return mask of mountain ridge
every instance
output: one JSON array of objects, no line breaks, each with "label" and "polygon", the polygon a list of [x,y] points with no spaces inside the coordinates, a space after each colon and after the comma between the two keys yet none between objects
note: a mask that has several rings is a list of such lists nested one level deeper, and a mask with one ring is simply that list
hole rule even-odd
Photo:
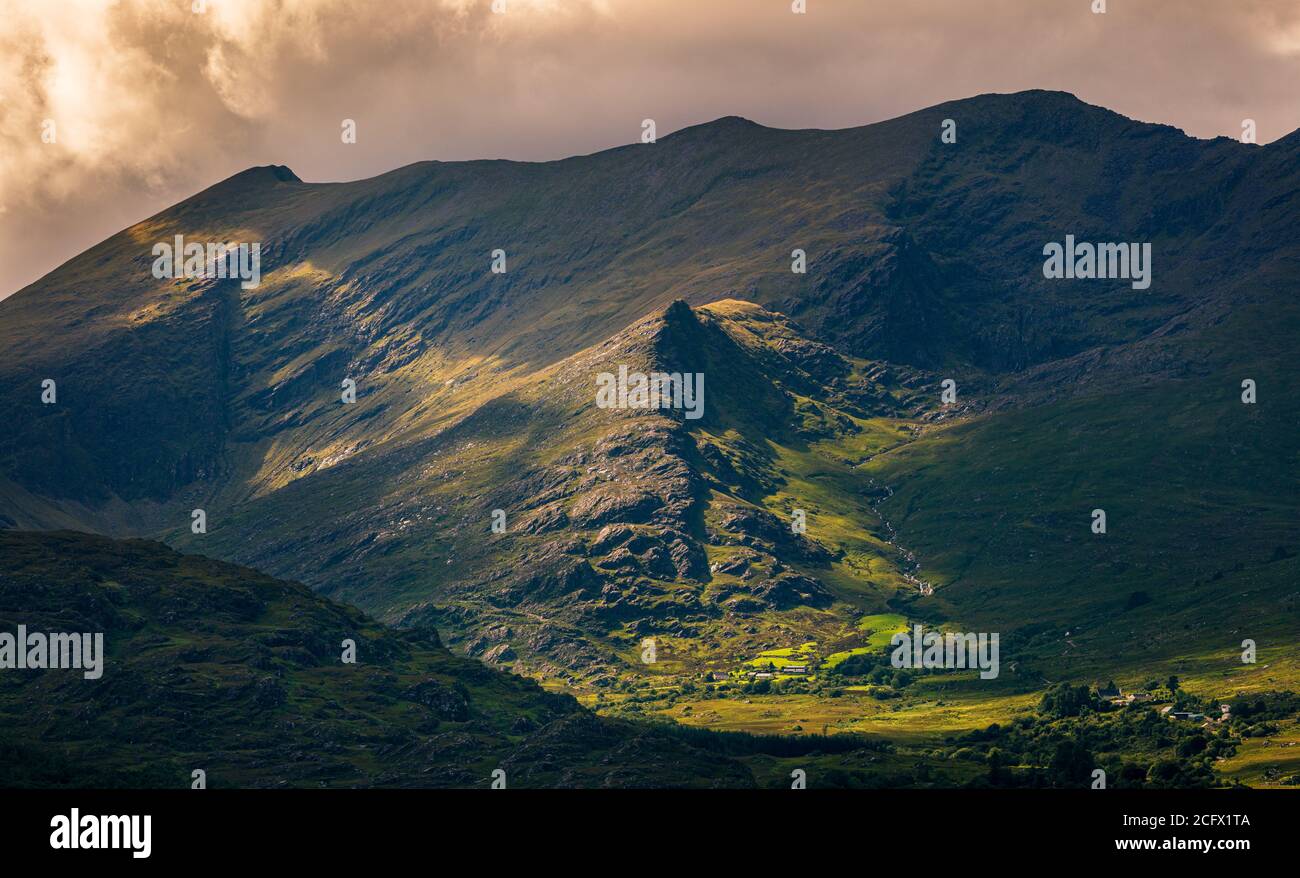
[{"label": "mountain ridge", "polygon": [[[836,134],[896,123],[922,116],[926,118],[952,108],[964,108],[979,102],[1001,99],[1025,99],[1041,95],[1065,101],[1138,126],[1174,131],[1191,141],[1206,143],[1220,140],[1245,146],[1252,146],[1223,135],[1205,138],[1190,135],[1175,125],[1142,121],[1097,104],[1089,104],[1070,91],[1046,89],[1029,89],[1013,92],[994,92],[953,99],[919,110],[872,122],[835,128],[788,128],[765,124],[741,115],[730,114],[683,126],[658,139],[665,140],[689,133],[698,136],[724,130],[760,129],[773,132],[793,134]],[[496,162],[527,165],[543,165],[588,158],[612,151],[637,148],[638,144],[620,144],[589,152],[540,160],[493,159],[421,160],[385,171],[371,177],[348,180],[303,180],[285,165],[251,166],[217,183],[213,187],[255,172],[282,170],[288,172],[291,181],[310,185],[345,185],[370,181],[425,165],[449,165]],[[1270,147],[1300,136],[1300,128],[1295,130],[1258,147]]]}]

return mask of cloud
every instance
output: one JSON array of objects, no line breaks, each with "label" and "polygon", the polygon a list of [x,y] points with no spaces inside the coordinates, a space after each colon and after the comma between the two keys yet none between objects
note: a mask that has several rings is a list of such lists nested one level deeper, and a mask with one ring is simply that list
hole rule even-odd
[{"label": "cloud", "polygon": [[[195,13],[190,0],[0,0],[0,297],[116,231],[251,164],[287,164],[306,180],[357,179],[421,159],[512,158],[542,161],[636,140],[641,118],[655,117],[660,132],[733,113],[780,127],[841,127],[862,124],[975,93],[1036,88],[1062,89],[1134,117],[1174,124],[1198,136],[1237,135],[1242,118],[1256,118],[1262,142],[1300,127],[1293,85],[1300,77],[1300,9],[1290,0],[1110,0],[1107,15],[1092,15],[1089,0],[809,0],[807,15],[793,15],[788,0],[507,0],[505,13],[493,13],[490,0],[209,0]],[[339,136],[343,118],[357,121],[358,143],[344,146]],[[42,142],[47,121],[53,123],[57,142]]]}]

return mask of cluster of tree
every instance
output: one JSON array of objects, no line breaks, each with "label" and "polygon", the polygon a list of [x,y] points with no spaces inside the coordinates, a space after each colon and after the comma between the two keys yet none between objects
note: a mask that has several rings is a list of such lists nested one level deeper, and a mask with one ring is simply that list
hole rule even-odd
[{"label": "cluster of tree", "polygon": [[[986,762],[989,771],[975,782],[975,786],[1087,788],[1095,783],[1094,770],[1103,769],[1106,787],[1205,787],[1221,785],[1212,768],[1215,759],[1232,755],[1240,740],[1227,725],[1210,730],[1197,723],[1171,721],[1148,707],[1114,708],[1086,686],[1061,683],[1046,691],[1035,716],[1020,717],[1008,725],[995,724],[952,741],[948,754],[951,758]],[[1176,679],[1167,684],[1177,691]]]},{"label": "cluster of tree", "polygon": [[1278,721],[1295,718],[1300,712],[1300,696],[1290,691],[1259,693],[1239,697],[1228,702],[1231,712],[1230,724],[1234,732],[1244,737],[1267,737],[1279,732]]},{"label": "cluster of tree", "polygon": [[[1101,713],[1122,708],[1112,704],[1100,695],[1101,691],[1119,691],[1114,682],[1110,681],[1100,690],[1095,691],[1082,684],[1059,683],[1047,690],[1040,700],[1039,713],[1054,718],[1074,717],[1093,713]],[[1143,688],[1159,702],[1173,702],[1176,708],[1209,713],[1213,710],[1213,702],[1195,696],[1181,689],[1179,678],[1171,675],[1166,681],[1148,680]]]},{"label": "cluster of tree", "polygon": [[[946,788],[960,786],[960,780],[945,772],[936,770],[926,763],[917,761],[911,768],[884,770],[873,769],[859,770],[845,767],[815,768],[809,772],[809,783],[820,789],[847,789],[870,790],[932,788]],[[774,788],[786,788],[790,781],[778,776],[770,785]]]},{"label": "cluster of tree", "polygon": [[830,674],[846,678],[856,678],[859,682],[876,686],[887,686],[894,690],[903,690],[914,681],[914,675],[911,671],[894,668],[890,663],[889,655],[885,654],[860,654],[851,656],[828,670]]},{"label": "cluster of tree", "polygon": [[779,758],[801,757],[822,754],[840,754],[859,752],[878,754],[893,752],[894,746],[885,740],[854,733],[843,733],[831,735],[813,734],[787,735],[759,734],[737,731],[715,731],[705,728],[683,725],[668,721],[655,724],[656,728],[694,748],[730,756],[766,755]]},{"label": "cluster of tree", "polygon": [[1089,713],[1101,712],[1106,704],[1086,685],[1071,685],[1067,683],[1059,683],[1048,690],[1040,699],[1039,713],[1046,717],[1057,718],[1075,717]]}]

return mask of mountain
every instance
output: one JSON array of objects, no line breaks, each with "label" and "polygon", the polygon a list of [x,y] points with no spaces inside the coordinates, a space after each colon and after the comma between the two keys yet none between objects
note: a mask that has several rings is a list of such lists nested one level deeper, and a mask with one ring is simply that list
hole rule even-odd
[{"label": "mountain", "polygon": [[[1276,269],[1295,253],[1286,229],[1295,222],[1293,141],[1257,148],[1225,140],[1194,141],[1167,127],[1134,123],[1061,94],[1037,92],[969,99],[880,124],[837,132],[773,130],[732,118],[685,130],[659,141],[551,163],[421,163],[357,184],[306,184],[281,167],[249,170],[111,238],[4,302],[9,405],[31,412],[30,381],[62,375],[66,402],[95,399],[66,416],[50,412],[2,446],[15,508],[38,497],[60,501],[40,518],[96,516],[101,527],[156,525],[152,507],[187,487],[240,484],[240,497],[274,489],[336,456],[435,428],[457,413],[448,383],[506,383],[595,344],[680,297],[692,305],[734,297],[778,310],[846,353],[908,365],[1002,375],[1138,342],[1147,368],[1188,369],[1161,352],[1161,338],[1221,318],[1230,286],[1235,309],[1256,307],[1272,293],[1236,279]],[[1042,246],[1069,233],[1088,240],[1116,237],[1154,242],[1158,267],[1152,289],[1138,295],[1123,282],[1099,282],[1085,290],[1041,278]],[[150,247],[179,233],[195,240],[261,240],[265,265],[261,287],[245,291],[230,283],[152,278]],[[345,371],[363,380],[366,420],[327,407]],[[942,144],[936,134],[944,117],[960,121],[957,144]],[[810,254],[807,275],[788,271],[795,246]],[[40,445],[73,440],[54,467]],[[160,440],[146,454],[130,438],[145,429]],[[507,273],[488,270],[496,248],[507,251]],[[403,404],[414,393],[425,406]]]},{"label": "mountain", "polygon": [[[116,235],[0,304],[0,400],[9,427],[0,437],[0,525],[20,529],[70,528],[153,539],[299,581],[399,628],[437,628],[453,651],[569,689],[601,713],[764,732],[882,732],[899,740],[967,733],[1026,714],[1046,687],[1067,679],[1138,686],[1176,674],[1189,694],[1211,700],[1296,687],[1299,448],[1295,365],[1300,169],[1297,135],[1260,147],[1133,121],[1060,93],[1038,91],[958,100],[883,123],[839,131],[783,131],[728,117],[646,143],[555,162],[425,162],[352,184],[306,184],[284,167],[252,168]],[[941,674],[884,682],[861,656],[880,657],[893,631],[916,623],[1002,634],[1004,671],[996,680]],[[262,282],[250,290],[229,279],[154,279],[151,247],[178,234],[192,241],[260,241]],[[620,370],[704,375],[703,415],[596,406],[597,377]],[[1150,281],[1045,278],[1044,245],[1067,240],[1151,244]],[[817,673],[780,676],[781,696],[753,691],[755,671],[798,660]],[[58,402],[41,403],[42,380],[56,381]],[[191,532],[193,509],[205,511],[207,533]],[[793,250],[806,251],[807,273],[791,271]],[[1245,639],[1258,645],[1258,662],[1240,661]],[[344,379],[356,381],[356,403],[340,400]],[[1093,509],[1106,511],[1107,532],[1093,533]],[[956,143],[940,139],[946,119],[956,122]],[[1247,378],[1259,398],[1241,402]]]},{"label": "mountain", "polygon": [[[647,635],[724,638],[744,649],[773,634],[753,632],[755,613],[799,609],[801,636],[853,637],[847,614],[864,601],[874,606],[906,584],[898,574],[872,585],[856,579],[837,551],[789,532],[787,510],[775,514],[763,504],[790,505],[777,491],[786,478],[776,441],[815,460],[806,443],[837,435],[857,444],[894,442],[902,429],[871,414],[900,407],[889,390],[865,377],[873,364],[851,361],[797,335],[792,323],[750,304],[725,301],[695,311],[679,302],[614,337],[515,384],[432,438],[364,454],[252,501],[205,535],[174,535],[176,542],[319,583],[329,595],[373,609],[389,622],[433,624],[469,653],[548,677],[589,677],[608,685],[608,671],[630,662],[640,670],[640,640]],[[696,420],[633,409],[602,409],[592,405],[593,376],[623,366],[633,371],[705,374],[705,416]],[[845,524],[848,551],[880,556],[885,571],[893,552],[864,527]],[[870,516],[867,497],[847,493],[837,501]],[[653,670],[676,668],[672,649],[664,649]],[[848,464],[832,462],[856,488],[867,490],[866,479],[853,479]],[[492,511],[504,512],[505,533],[491,531]],[[253,544],[238,536],[251,527],[262,534]],[[323,505],[312,498],[318,490],[335,500]],[[428,581],[436,573],[441,585],[432,593]]]},{"label": "mountain", "polygon": [[[6,671],[1,678],[0,786],[103,786],[188,787],[197,768],[212,786],[489,786],[497,769],[505,772],[507,786],[751,786],[753,777],[742,765],[655,732],[591,716],[572,699],[448,653],[431,629],[393,631],[350,609],[319,598],[302,586],[142,540],[119,541],[69,532],[36,533],[0,532],[0,618],[9,633],[23,623],[29,632],[100,632],[104,639],[104,661],[98,679],[87,679],[80,670]],[[344,663],[344,640],[355,642],[356,662]]]}]

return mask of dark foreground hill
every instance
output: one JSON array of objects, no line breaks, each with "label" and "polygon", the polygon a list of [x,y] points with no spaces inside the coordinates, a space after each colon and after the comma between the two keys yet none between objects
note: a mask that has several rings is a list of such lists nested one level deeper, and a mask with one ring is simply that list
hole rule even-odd
[{"label": "dark foreground hill", "polygon": [[[75,533],[0,533],[0,631],[103,632],[107,657],[99,679],[86,679],[79,669],[0,670],[0,786],[189,787],[194,770],[203,770],[211,786],[320,786],[487,787],[499,768],[510,786],[750,786],[751,773],[732,759],[705,753],[661,733],[595,717],[566,695],[545,693],[534,683],[449,654],[431,629],[392,631],[353,610],[317,597],[304,587],[142,540],[118,541]],[[341,662],[345,638],[356,643],[356,663]]]}]

